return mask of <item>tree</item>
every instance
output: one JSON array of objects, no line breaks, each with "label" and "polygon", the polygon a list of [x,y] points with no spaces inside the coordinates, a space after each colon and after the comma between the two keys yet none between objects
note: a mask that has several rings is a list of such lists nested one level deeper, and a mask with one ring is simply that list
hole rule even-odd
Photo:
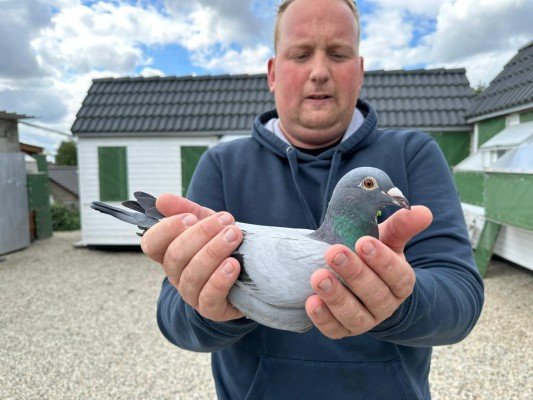
[{"label": "tree", "polygon": [[488,85],[485,83],[481,81],[480,81],[477,86],[473,89],[475,94],[478,95],[482,93],[483,91],[487,89]]},{"label": "tree", "polygon": [[76,141],[70,140],[68,141],[64,141],[60,144],[56,154],[55,161],[55,165],[77,165],[77,146]]}]

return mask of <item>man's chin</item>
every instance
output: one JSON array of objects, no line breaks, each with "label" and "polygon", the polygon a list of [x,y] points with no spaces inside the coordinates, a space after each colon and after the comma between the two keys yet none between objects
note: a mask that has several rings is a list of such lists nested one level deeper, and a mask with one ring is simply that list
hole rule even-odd
[{"label": "man's chin", "polygon": [[318,115],[321,113],[317,113],[310,118],[306,118],[302,119],[302,126],[307,129],[311,131],[322,132],[322,134],[326,132],[333,131],[337,131],[342,130],[343,132],[346,130],[347,126],[342,129],[342,123],[339,123],[339,119],[335,116],[336,117],[332,117],[331,113],[325,116]]}]

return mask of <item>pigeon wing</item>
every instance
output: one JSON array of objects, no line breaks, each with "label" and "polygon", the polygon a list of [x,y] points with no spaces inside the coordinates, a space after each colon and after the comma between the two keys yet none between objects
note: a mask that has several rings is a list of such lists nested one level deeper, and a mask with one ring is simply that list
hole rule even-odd
[{"label": "pigeon wing", "polygon": [[314,293],[310,283],[310,277],[315,270],[322,268],[329,268],[324,259],[324,253],[329,244],[307,237],[311,230],[271,227],[243,224],[237,224],[243,230],[244,236],[243,241],[238,250],[242,271],[242,275],[236,283],[243,291],[261,301],[280,308],[303,308],[307,298]]}]

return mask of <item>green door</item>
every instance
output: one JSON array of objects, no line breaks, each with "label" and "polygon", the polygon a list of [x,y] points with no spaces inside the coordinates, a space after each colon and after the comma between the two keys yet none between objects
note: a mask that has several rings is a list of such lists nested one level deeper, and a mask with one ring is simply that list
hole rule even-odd
[{"label": "green door", "polygon": [[184,197],[187,192],[189,186],[195,169],[202,155],[208,148],[207,146],[181,146],[181,179],[182,185],[181,192]]}]

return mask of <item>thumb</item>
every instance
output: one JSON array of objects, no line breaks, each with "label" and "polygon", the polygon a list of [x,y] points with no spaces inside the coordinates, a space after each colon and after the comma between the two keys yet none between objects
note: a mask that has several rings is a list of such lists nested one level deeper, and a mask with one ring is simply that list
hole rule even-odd
[{"label": "thumb", "polygon": [[427,228],[431,224],[433,217],[431,211],[426,206],[413,206],[410,210],[402,209],[396,212],[385,221],[379,225],[380,240],[386,245],[394,251],[398,253],[402,253],[407,242],[413,237]]}]

